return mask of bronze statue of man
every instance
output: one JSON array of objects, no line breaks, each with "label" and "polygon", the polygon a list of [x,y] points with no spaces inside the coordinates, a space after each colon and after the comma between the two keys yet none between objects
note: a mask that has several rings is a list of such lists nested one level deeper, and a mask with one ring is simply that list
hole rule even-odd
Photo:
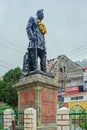
[{"label": "bronze statue of man", "polygon": [[37,69],[38,69],[38,65],[37,60],[39,56],[40,59],[40,67],[41,71],[46,72],[46,51],[45,40],[44,36],[46,33],[46,29],[44,23],[43,25],[41,21],[43,20],[44,16],[43,9],[39,10],[38,10],[36,14],[37,18],[31,17],[29,18],[28,23],[26,29],[29,40],[28,53],[29,67],[29,71],[33,71]]}]

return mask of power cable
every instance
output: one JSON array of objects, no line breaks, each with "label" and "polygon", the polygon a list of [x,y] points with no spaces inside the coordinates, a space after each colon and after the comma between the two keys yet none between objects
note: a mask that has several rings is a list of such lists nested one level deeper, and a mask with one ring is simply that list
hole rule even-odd
[{"label": "power cable", "polygon": [[[68,57],[72,58],[70,59],[75,59],[80,57],[80,60],[82,56],[83,58],[85,53],[86,55],[87,49],[87,44],[86,44],[84,45],[83,45],[77,48],[66,53],[67,56],[68,54]],[[85,48],[84,49],[84,47],[85,47]],[[73,55],[75,56],[72,56]]]},{"label": "power cable", "polygon": [[85,47],[86,49],[87,45],[87,42],[86,44],[76,48],[76,49],[71,50],[66,53],[66,54],[75,53],[75,50],[77,52],[79,50]]},{"label": "power cable", "polygon": [[9,67],[0,63],[0,67],[6,68],[10,68]]},{"label": "power cable", "polygon": [[6,61],[0,59],[0,63],[7,65],[10,65],[11,67],[12,64]]},{"label": "power cable", "polygon": [[[18,49],[19,45],[18,48],[17,46],[17,45],[11,42],[7,42],[7,40],[4,40],[0,39],[1,42],[0,43],[4,43],[1,45],[8,43],[8,47],[7,45],[8,48],[11,47],[17,47],[17,49]],[[9,68],[5,65],[12,66],[14,65],[6,61],[0,59],[1,67],[5,68]],[[20,53],[21,52],[16,50],[16,53]],[[14,50],[16,49],[14,48],[13,48]],[[11,49],[10,49],[11,51],[13,50]],[[21,49],[23,50],[23,48]],[[10,46],[9,47],[9,45],[10,45]],[[13,45],[14,45],[15,46],[13,46]],[[2,45],[2,47],[3,47],[3,46]],[[21,48],[21,47],[20,46],[20,48]],[[24,51],[22,51],[22,52],[23,52]],[[2,66],[2,64],[3,64],[3,65]]]},{"label": "power cable", "polygon": [[[85,51],[87,51],[87,44],[81,46],[77,48],[68,52],[67,54],[69,54],[69,56],[73,55],[73,53],[75,54],[76,51],[76,56],[71,57],[73,59],[74,58],[80,57],[81,55],[86,53]],[[7,40],[8,40],[0,39],[0,41],[4,42],[6,44],[7,42],[10,45],[17,48],[17,49],[21,49],[23,51],[25,49],[23,47],[16,44]],[[83,50],[83,48],[85,49]],[[19,50],[18,53],[19,53]],[[77,52],[79,52],[77,53]],[[85,47],[85,48],[84,47]],[[80,52],[79,51],[80,51]],[[78,54],[79,53],[79,54]],[[2,63],[2,62],[1,62]],[[5,63],[6,64],[6,63]]]},{"label": "power cable", "polygon": [[[23,50],[25,49],[22,46],[19,46],[18,44],[15,44],[16,43],[10,42],[10,41],[0,38],[0,43],[2,43],[1,45],[2,45],[2,47],[4,47],[4,48],[16,47],[16,49],[14,48],[13,49],[16,50],[16,53],[21,53],[22,52],[23,53],[24,51]],[[12,66],[12,64],[6,61],[0,59],[0,67],[3,67],[3,68],[8,68],[8,66]],[[3,46],[4,45],[6,44],[6,46]],[[12,51],[12,49],[10,49]],[[17,50],[18,50],[18,51]],[[8,66],[7,65],[8,65]]]},{"label": "power cable", "polygon": [[25,49],[21,46],[19,46],[19,45],[7,40],[3,39],[0,38],[0,41],[3,41],[11,45],[16,47],[17,49],[17,47],[23,50]]},{"label": "power cable", "polygon": [[[21,48],[14,48],[14,46],[10,46],[6,45],[7,46],[1,46],[4,48],[9,48],[10,51],[14,50],[15,51],[18,53],[23,53],[25,51],[21,50],[19,49]],[[0,43],[1,43],[1,42],[0,41]],[[3,42],[2,41],[2,43],[3,43]],[[6,43],[5,42],[5,44],[6,44]],[[10,50],[10,48],[11,48],[11,49]]]}]

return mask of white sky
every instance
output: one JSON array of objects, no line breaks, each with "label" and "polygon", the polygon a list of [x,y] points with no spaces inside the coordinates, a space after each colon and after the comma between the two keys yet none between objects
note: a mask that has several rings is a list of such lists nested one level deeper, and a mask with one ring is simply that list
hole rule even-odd
[{"label": "white sky", "polygon": [[51,59],[63,54],[67,56],[71,59],[75,61],[76,60],[81,60],[85,58],[87,58],[87,50],[86,52],[87,46],[87,0],[0,0],[0,76],[2,75],[10,69],[13,68],[18,67],[16,66],[22,67],[23,61],[23,56],[26,52],[29,41],[26,32],[26,28],[27,22],[30,16],[36,17],[36,11],[39,9],[44,9],[45,19],[44,17],[43,24],[44,22],[47,28],[46,40],[47,54],[47,59]]}]

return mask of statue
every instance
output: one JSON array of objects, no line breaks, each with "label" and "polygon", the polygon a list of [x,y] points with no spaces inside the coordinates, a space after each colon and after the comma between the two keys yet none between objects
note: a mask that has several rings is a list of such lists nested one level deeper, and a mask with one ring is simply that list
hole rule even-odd
[{"label": "statue", "polygon": [[[24,59],[26,60],[24,60],[26,65],[24,65],[26,69],[24,70],[27,71],[28,73],[30,72],[38,69],[38,56],[40,59],[40,70],[44,72],[46,72],[46,49],[45,40],[44,36],[46,33],[47,32],[44,24],[43,25],[41,21],[43,20],[44,16],[43,9],[39,10],[38,10],[36,14],[37,18],[31,17],[29,18],[28,23],[26,29],[27,34],[29,39],[28,54],[28,58],[27,60],[25,55]],[[28,62],[28,66],[27,64]]]}]

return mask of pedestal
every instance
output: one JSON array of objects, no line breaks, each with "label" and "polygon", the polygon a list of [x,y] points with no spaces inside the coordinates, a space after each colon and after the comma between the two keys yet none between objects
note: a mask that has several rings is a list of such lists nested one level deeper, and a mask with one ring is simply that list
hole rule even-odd
[{"label": "pedestal", "polygon": [[[36,109],[37,125],[38,129],[40,128],[38,127],[49,126],[50,124],[55,125],[56,123],[56,119],[57,103],[58,99],[57,98],[58,89],[58,85],[55,80],[54,78],[49,77],[45,75],[38,74],[34,74],[27,77],[25,77],[21,79],[20,80],[16,85],[13,86],[17,89],[18,93],[18,105],[19,111],[24,111],[24,109],[31,107],[35,108]],[[53,128],[51,129],[53,130]]]}]

